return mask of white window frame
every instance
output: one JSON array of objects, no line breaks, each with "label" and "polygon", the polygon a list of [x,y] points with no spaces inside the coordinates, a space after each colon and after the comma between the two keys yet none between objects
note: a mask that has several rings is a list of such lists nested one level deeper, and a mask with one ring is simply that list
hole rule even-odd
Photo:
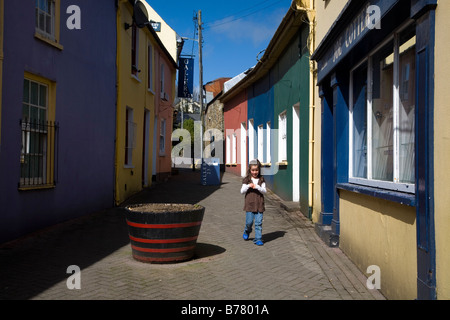
[{"label": "white window frame", "polygon": [[264,163],[264,130],[263,125],[259,125],[258,127],[257,134],[258,145],[257,146],[257,151],[258,157],[257,155],[258,160],[262,163]]},{"label": "white window frame", "polygon": [[287,162],[287,114],[286,110],[284,111],[278,115],[278,162]]},{"label": "white window frame", "polygon": [[248,147],[249,153],[249,157],[248,161],[254,160],[255,158],[254,150],[255,138],[254,121],[253,119],[249,119],[248,122],[248,129],[249,143]]},{"label": "white window frame", "polygon": [[[401,27],[374,49],[370,52],[368,56],[361,61],[350,70],[349,103],[350,106],[349,111],[349,182],[362,185],[395,191],[410,193],[415,194],[415,184],[409,183],[399,182],[399,105],[400,101],[399,82],[399,34],[412,23],[408,23]],[[394,44],[394,60],[393,83],[393,150],[393,181],[388,181],[376,180],[372,178],[372,90],[373,86],[372,71],[373,70],[372,59],[375,54],[392,40]],[[366,136],[367,142],[367,178],[353,177],[353,129],[354,125],[353,118],[353,109],[354,105],[353,96],[353,72],[364,63],[367,63],[367,102],[366,104],[367,110],[366,114],[367,118],[367,132]]]},{"label": "white window frame", "polygon": [[232,158],[231,159],[232,164],[236,164],[237,162],[237,137],[236,133],[233,133],[232,137],[231,154]]},{"label": "white window frame", "polygon": [[271,162],[271,123],[269,120],[266,125],[266,163],[270,164]]},{"label": "white window frame", "polygon": [[231,148],[230,135],[227,135],[226,138],[226,164],[230,164],[231,158]]},{"label": "white window frame", "polygon": [[[56,38],[56,33],[55,29],[56,23],[55,24],[56,18],[56,2],[57,1],[53,0],[50,3],[50,13],[47,12],[43,10],[39,7],[39,2],[41,1],[38,1],[38,5],[35,9],[36,13],[36,27],[35,25],[36,32],[54,41]],[[44,26],[40,26],[40,17],[43,16],[44,18]],[[50,24],[50,33],[47,32],[46,28],[47,22],[51,23]],[[47,21],[47,19],[50,19],[50,21]]]}]

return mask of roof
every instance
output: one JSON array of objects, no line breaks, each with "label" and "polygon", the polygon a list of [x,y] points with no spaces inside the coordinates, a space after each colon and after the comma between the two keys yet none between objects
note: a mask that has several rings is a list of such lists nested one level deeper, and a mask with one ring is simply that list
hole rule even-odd
[{"label": "roof", "polygon": [[307,16],[306,11],[294,9],[291,6],[279,26],[265,51],[263,56],[254,67],[244,72],[245,76],[240,75],[233,81],[240,80],[235,83],[231,82],[232,87],[227,89],[221,97],[221,102],[227,102],[246,88],[264,76],[277,61],[279,57],[283,54],[284,50],[293,36],[304,22],[304,17]]}]

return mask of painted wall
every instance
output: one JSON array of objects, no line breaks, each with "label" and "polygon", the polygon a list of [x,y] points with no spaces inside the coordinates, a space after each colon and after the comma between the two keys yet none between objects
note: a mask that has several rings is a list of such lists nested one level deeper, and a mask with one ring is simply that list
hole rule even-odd
[{"label": "painted wall", "polygon": [[[148,169],[147,180],[149,186],[152,180],[151,175],[152,169],[153,143],[155,108],[155,103],[158,78],[157,64],[158,46],[147,28],[138,29],[138,67],[140,71],[135,77],[131,71],[131,58],[132,28],[125,30],[124,24],[132,22],[132,5],[127,1],[120,1],[117,13],[117,30],[118,38],[117,63],[118,75],[117,79],[118,85],[117,99],[116,148],[116,170],[115,203],[119,204],[135,193],[143,189],[144,134],[145,111],[149,112],[149,122],[146,145],[148,149],[148,160],[145,164]],[[132,162],[129,166],[125,164],[126,115],[127,107],[133,110],[133,121],[135,125],[135,147],[132,151]],[[152,76],[153,88],[149,90],[148,73],[148,48],[150,44],[153,48],[152,61],[154,67]]]},{"label": "painted wall", "polygon": [[[293,157],[299,157],[300,193],[300,208],[304,215],[308,215],[309,191],[308,193],[309,158],[309,134],[310,82],[309,55],[306,45],[306,41],[309,30],[304,26],[299,32],[291,41],[285,52],[280,58],[276,65],[272,70],[274,84],[274,128],[278,129],[278,115],[284,111],[287,111],[287,135],[288,139],[287,143],[288,165],[279,167],[278,172],[274,177],[273,188],[276,193],[286,200],[293,200],[293,194],[292,188],[293,182]],[[300,139],[299,154],[293,154],[293,106],[299,104],[299,110],[300,126],[298,134]],[[273,159],[278,159],[275,154]]]},{"label": "painted wall", "polygon": [[416,221],[415,208],[405,206],[392,202],[341,190],[340,195],[340,211],[341,225],[340,248],[348,255],[361,271],[365,273],[370,265],[380,266],[381,291],[389,299],[414,300],[417,296],[417,257],[415,244],[416,240]]},{"label": "painted wall", "polygon": [[149,19],[161,23],[161,31],[157,32],[158,36],[170,54],[173,60],[177,62],[177,34],[149,4],[146,0],[143,2],[146,7],[149,14]]},{"label": "painted wall", "polygon": [[[247,90],[244,90],[229,101],[224,104],[224,126],[225,130],[224,137],[224,144],[225,148],[224,157],[224,161],[225,163],[227,158],[226,151],[226,136],[234,133],[235,131],[237,134],[237,151],[236,155],[237,159],[237,165],[233,166],[230,164],[226,164],[226,172],[230,172],[236,175],[241,176],[241,166],[243,165],[241,162],[241,152],[244,152],[246,161],[244,165],[247,169],[248,157],[247,149],[242,148],[241,141],[241,123],[246,123],[246,129],[248,125],[247,116]],[[246,146],[248,143],[248,139],[246,138],[247,141]],[[246,131],[244,134],[247,135]],[[230,157],[231,160],[231,154]]]},{"label": "painted wall", "polygon": [[435,184],[435,209],[436,255],[436,269],[437,295],[438,299],[450,299],[450,273],[448,272],[450,264],[450,251],[449,247],[450,241],[450,199],[449,195],[450,189],[448,182],[447,174],[450,170],[448,158],[450,160],[450,128],[448,124],[450,120],[450,110],[448,107],[448,101],[450,101],[450,93],[448,89],[448,75],[450,72],[450,66],[446,52],[450,52],[450,36],[448,32],[450,25],[448,14],[450,11],[450,5],[449,1],[439,1],[436,13],[436,30],[435,64],[436,68],[435,81],[435,129],[435,144],[434,148],[435,152],[434,158],[435,172],[434,180]]},{"label": "painted wall", "polygon": [[[332,103],[323,105],[323,102],[319,95],[319,88],[315,82],[314,96],[315,105],[314,120],[314,162],[313,169],[314,175],[313,208],[311,218],[314,223],[322,223],[321,212],[331,216],[333,211],[332,202],[326,200],[327,192],[324,199],[323,189],[333,189],[333,176],[326,163],[323,165],[323,156],[328,160],[333,155],[326,151],[323,154],[322,150],[330,150],[330,142],[332,148],[332,140],[322,135],[324,130],[330,130],[329,126],[322,127],[323,123],[322,118],[325,112],[329,112],[329,105],[332,109]],[[314,35],[313,41],[315,48],[320,45],[332,25],[348,1],[349,0],[337,0],[317,1],[314,2],[316,13],[316,17]],[[332,114],[328,114],[331,118],[332,124]],[[329,221],[329,218],[324,219]]]},{"label": "painted wall", "polygon": [[315,6],[317,14],[316,33],[316,42],[318,46],[326,35],[332,25],[341,12],[342,10],[349,0],[326,0],[322,1],[318,0],[315,0]]},{"label": "painted wall", "polygon": [[[116,35],[115,4],[111,1],[76,1],[82,9],[81,30],[69,30],[66,26],[67,15],[65,9],[74,2],[64,0],[60,2],[59,39],[57,44],[52,45],[35,36],[35,1],[25,5],[20,1],[5,1],[4,6],[4,57],[3,63],[1,135],[0,172],[0,204],[2,213],[0,217],[0,243],[47,226],[113,206],[114,174],[114,138],[115,125]],[[55,84],[55,119],[60,125],[58,140],[58,164],[56,172],[57,182],[55,188],[42,190],[18,191],[20,174],[21,132],[19,121],[22,117],[21,107],[23,99],[24,76],[26,72],[47,79]]]},{"label": "painted wall", "polygon": [[[365,274],[369,266],[374,265],[380,266],[381,276],[381,291],[389,299],[417,299],[417,272],[416,208],[379,198],[339,189],[339,198],[336,205],[332,196],[327,198],[326,204],[328,208],[320,208],[328,213],[332,209],[337,210],[338,226],[340,230],[339,246]],[[357,62],[348,57],[336,70],[337,96],[337,108],[333,110],[333,94],[330,87],[330,77],[326,78],[324,82],[325,92],[323,103],[322,121],[336,130],[327,132],[327,128],[321,128],[321,143],[328,148],[322,148],[321,165],[326,159],[327,167],[322,167],[322,175],[321,182],[327,182],[326,187],[322,184],[321,188],[329,188],[329,180],[324,181],[324,174],[329,175],[331,169],[336,176],[337,183],[346,183],[348,179],[348,118],[349,73],[348,69],[350,65]],[[316,41],[318,45],[343,8],[347,1],[317,1],[317,34]],[[333,142],[338,153],[336,165],[329,161],[333,156]],[[357,52],[352,53],[358,61]],[[325,195],[332,195],[331,191]],[[322,194],[322,201],[326,197]],[[318,91],[316,97],[320,96]]]},{"label": "painted wall", "polygon": [[[262,125],[264,130],[263,133],[263,139],[264,143],[263,148],[263,159],[259,159],[261,163],[269,163],[267,156],[267,146],[266,139],[267,122],[270,122],[271,128],[274,128],[274,124],[276,120],[274,120],[274,90],[270,72],[267,75],[249,87],[248,94],[248,121],[253,120],[255,142],[253,149],[254,158],[258,158],[259,147],[258,134],[258,127]],[[273,188],[274,184],[274,174],[276,174],[275,165],[275,158],[274,150],[276,150],[276,139],[277,137],[271,129],[271,141],[270,145],[271,153],[271,165],[263,168],[262,173],[265,178],[267,187],[275,191]],[[248,148],[253,147],[249,145]]]},{"label": "painted wall", "polygon": [[[170,175],[172,163],[171,152],[171,136],[173,125],[173,105],[175,94],[175,89],[176,69],[170,62],[166,55],[160,50],[156,57],[156,61],[155,66],[157,70],[158,80],[162,77],[161,73],[164,72],[163,80],[164,78],[164,95],[161,91],[161,81],[159,80],[155,82],[156,98],[156,115],[158,120],[157,127],[157,134],[159,135],[161,130],[161,120],[165,119],[165,152],[160,152],[160,141],[159,136],[156,138],[157,143],[155,147],[157,163],[156,162],[157,180],[164,180]],[[165,66],[161,69],[161,65]]]}]

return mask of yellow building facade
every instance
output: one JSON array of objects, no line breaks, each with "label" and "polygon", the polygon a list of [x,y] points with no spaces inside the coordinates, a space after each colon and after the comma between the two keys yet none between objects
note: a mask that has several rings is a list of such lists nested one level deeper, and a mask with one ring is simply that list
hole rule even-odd
[{"label": "yellow building facade", "polygon": [[434,166],[435,170],[434,180],[435,184],[435,215],[436,237],[436,277],[437,295],[438,299],[450,299],[450,273],[448,272],[450,268],[450,202],[450,188],[449,184],[446,180],[447,174],[450,170],[449,160],[450,158],[450,127],[448,124],[450,121],[450,110],[449,106],[450,96],[450,92],[448,89],[448,75],[450,72],[450,65],[447,52],[450,50],[450,35],[448,31],[450,27],[450,20],[447,18],[450,13],[450,2],[440,0],[436,12],[436,36],[435,61],[436,69],[434,93],[435,91],[435,118],[434,129],[436,133],[434,142],[435,158]]},{"label": "yellow building facade", "polygon": [[[368,277],[379,271],[376,285],[388,299],[450,299],[450,276],[447,272],[450,264],[450,235],[449,186],[445,178],[449,170],[450,134],[448,123],[450,116],[446,102],[450,99],[446,80],[450,67],[445,58],[450,41],[447,30],[450,24],[445,17],[450,11],[450,4],[444,1],[397,0],[387,1],[374,0],[368,1],[327,0],[315,2],[316,19],[315,30],[315,51],[312,58],[317,68],[315,100],[321,105],[321,113],[315,113],[315,184],[313,222],[328,229],[328,244],[337,244]],[[405,153],[406,145],[413,145]],[[384,108],[379,109],[381,98]]]},{"label": "yellow building facade", "polygon": [[132,2],[127,0],[120,0],[117,12],[117,35],[118,39],[117,66],[117,117],[116,122],[115,201],[118,205],[132,195],[151,185],[154,178],[161,169],[170,171],[170,163],[167,165],[169,169],[164,168],[165,161],[161,161],[163,154],[159,151],[166,149],[170,159],[170,136],[172,125],[171,120],[175,87],[176,63],[155,31],[150,23],[140,27],[133,23],[133,12],[134,8]]}]

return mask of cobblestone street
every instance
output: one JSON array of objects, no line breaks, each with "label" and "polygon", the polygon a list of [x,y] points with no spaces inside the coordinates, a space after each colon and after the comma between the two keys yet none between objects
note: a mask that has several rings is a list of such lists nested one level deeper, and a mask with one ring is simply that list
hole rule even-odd
[{"label": "cobblestone street", "polygon": [[[221,186],[201,186],[199,171],[181,170],[179,174],[173,176],[166,182],[145,190],[131,199],[126,203],[162,202],[169,203],[198,203],[205,206],[206,210],[197,244],[196,255],[192,260],[174,264],[148,264],[136,261],[132,258],[124,212],[121,207],[92,214],[39,232],[0,247],[0,299],[70,300],[281,300],[380,300],[385,298],[376,290],[366,289],[366,276],[337,248],[327,247],[315,233],[313,224],[299,213],[284,210],[279,199],[270,190],[266,196],[266,211],[264,215],[263,230],[264,246],[260,247],[242,239],[244,221],[243,196],[239,193],[241,178],[230,174],[223,174]],[[71,265],[78,265],[81,270],[81,289],[69,290],[66,283],[69,275],[66,268]]]}]

